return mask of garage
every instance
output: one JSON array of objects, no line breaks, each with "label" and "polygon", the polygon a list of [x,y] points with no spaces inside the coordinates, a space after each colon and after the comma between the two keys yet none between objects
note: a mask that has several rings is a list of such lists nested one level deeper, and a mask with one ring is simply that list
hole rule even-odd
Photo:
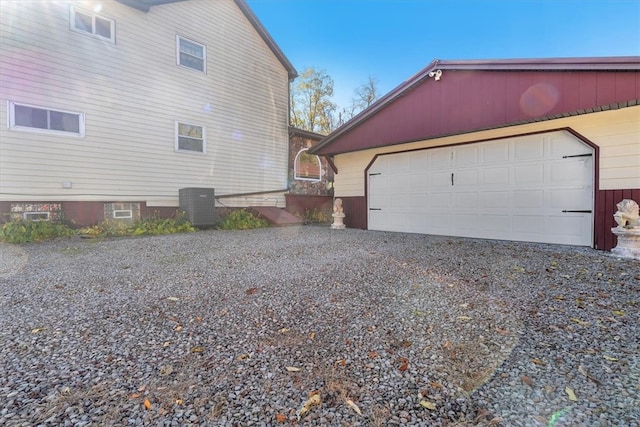
[{"label": "garage", "polygon": [[593,242],[594,170],[594,148],[570,132],[562,130],[457,145],[378,155],[366,171],[367,187],[368,228],[372,230],[405,232],[453,236],[592,246]]}]

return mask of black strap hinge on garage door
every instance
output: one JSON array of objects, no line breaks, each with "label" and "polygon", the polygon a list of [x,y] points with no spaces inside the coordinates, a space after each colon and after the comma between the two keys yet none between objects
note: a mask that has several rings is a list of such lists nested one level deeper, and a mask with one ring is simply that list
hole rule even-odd
[{"label": "black strap hinge on garage door", "polygon": [[566,213],[592,213],[592,210],[564,210],[561,212]]},{"label": "black strap hinge on garage door", "polygon": [[566,155],[561,158],[565,159],[567,158],[584,157],[590,157],[594,154],[590,153],[585,153],[587,154],[570,155]]},{"label": "black strap hinge on garage door", "polygon": [[381,175],[383,173],[370,173],[369,176]]},{"label": "black strap hinge on garage door", "polygon": [[383,210],[380,208],[369,208],[369,210],[379,211]]}]

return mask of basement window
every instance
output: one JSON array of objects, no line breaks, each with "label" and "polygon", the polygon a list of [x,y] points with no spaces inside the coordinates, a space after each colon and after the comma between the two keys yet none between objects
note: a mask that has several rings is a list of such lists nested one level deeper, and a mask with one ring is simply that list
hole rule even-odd
[{"label": "basement window", "polygon": [[303,180],[316,182],[320,182],[322,177],[322,171],[321,162],[319,156],[308,153],[308,148],[301,149],[296,156],[294,163],[294,178],[297,180]]},{"label": "basement window", "polygon": [[24,212],[23,216],[25,220],[34,221],[49,221],[50,219],[50,213],[48,212]]},{"label": "basement window", "polygon": [[133,218],[133,211],[131,210],[113,210],[113,218],[116,219],[128,219]]}]

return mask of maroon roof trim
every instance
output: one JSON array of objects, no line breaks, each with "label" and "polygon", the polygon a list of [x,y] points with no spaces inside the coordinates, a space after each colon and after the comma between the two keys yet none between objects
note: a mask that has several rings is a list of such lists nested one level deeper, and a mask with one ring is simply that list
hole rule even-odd
[{"label": "maroon roof trim", "polygon": [[305,130],[290,126],[289,129],[289,133],[290,137],[292,137],[296,136],[311,139],[318,141],[324,138],[327,135],[320,134],[313,132]]},{"label": "maroon roof trim", "polygon": [[[327,150],[332,143],[373,116],[400,97],[405,96],[413,89],[420,85],[425,79],[432,78],[437,70],[461,70],[516,71],[640,71],[640,56],[626,56],[622,57],[555,58],[537,59],[470,60],[434,60],[426,67],[379,99],[366,109],[329,135],[309,151],[321,154],[335,154],[357,150],[339,151],[332,151]],[[475,129],[471,132],[559,118],[605,110],[625,107],[639,104],[640,100],[636,99],[631,101],[602,106],[600,110],[581,110],[565,113],[560,116],[539,117],[530,121],[505,124],[481,129]],[[450,136],[459,133],[440,135],[437,137]],[[413,141],[404,141],[397,143],[415,142]],[[361,148],[366,149],[375,147]]]}]

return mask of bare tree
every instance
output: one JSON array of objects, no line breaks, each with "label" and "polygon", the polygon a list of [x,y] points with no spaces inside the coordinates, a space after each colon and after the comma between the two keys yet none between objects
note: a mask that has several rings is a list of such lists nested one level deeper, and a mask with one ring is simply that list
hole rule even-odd
[{"label": "bare tree", "polygon": [[317,70],[312,67],[308,67],[302,72],[298,80],[293,86],[291,92],[291,121],[292,125],[298,128],[322,134],[328,134],[334,129],[332,116],[337,106],[331,100],[334,90],[334,83],[331,77],[327,74],[325,70]]},{"label": "bare tree", "polygon": [[378,98],[377,81],[373,76],[369,76],[368,81],[362,84],[355,89],[354,90],[354,95],[351,100],[351,104],[347,107],[342,109],[338,114],[335,127],[339,127],[348,121],[360,112],[367,108]]}]

